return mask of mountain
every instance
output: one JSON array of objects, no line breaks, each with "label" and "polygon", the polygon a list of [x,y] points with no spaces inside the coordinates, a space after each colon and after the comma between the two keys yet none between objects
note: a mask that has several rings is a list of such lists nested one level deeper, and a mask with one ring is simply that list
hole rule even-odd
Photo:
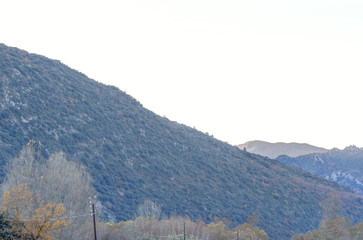
[{"label": "mountain", "polygon": [[312,153],[321,153],[329,151],[326,149],[314,146],[304,143],[281,143],[283,142],[275,143],[271,143],[263,141],[250,141],[243,144],[238,145],[239,148],[243,150],[246,149],[246,151],[264,156],[275,159],[277,157],[281,155],[286,155],[291,157],[295,157]]},{"label": "mountain", "polygon": [[280,156],[276,159],[284,163],[295,166],[338,183],[349,188],[358,194],[363,195],[363,150],[354,146],[349,146],[343,150],[333,149],[325,153],[317,153],[305,155],[294,158],[286,156]]},{"label": "mountain", "polygon": [[[316,228],[324,212],[323,202],[335,191],[341,198],[343,208],[340,210],[354,222],[363,221],[363,199],[345,188],[299,169],[268,158],[242,151],[237,148],[191,128],[159,116],[146,109],[133,98],[116,88],[99,83],[57,61],[0,44],[0,165],[4,165],[7,161],[16,156],[24,145],[31,140],[35,142],[35,148],[45,157],[59,150],[63,151],[69,160],[81,162],[93,176],[95,187],[109,219],[117,221],[134,218],[138,205],[148,199],[161,206],[163,215],[186,215],[195,220],[200,219],[209,222],[215,217],[229,217],[235,225],[244,222],[253,214],[260,216],[258,226],[266,231],[272,239],[288,239],[294,234]],[[88,54],[93,57],[91,48]]]},{"label": "mountain", "polygon": [[363,195],[363,179],[362,175],[363,165],[363,150],[354,146],[350,146],[343,150],[333,149],[329,151],[323,148],[316,147],[308,144],[292,143],[272,143],[261,141],[251,141],[237,146],[241,149],[249,152],[276,159],[283,163],[297,167],[315,174],[349,188],[358,194]]}]

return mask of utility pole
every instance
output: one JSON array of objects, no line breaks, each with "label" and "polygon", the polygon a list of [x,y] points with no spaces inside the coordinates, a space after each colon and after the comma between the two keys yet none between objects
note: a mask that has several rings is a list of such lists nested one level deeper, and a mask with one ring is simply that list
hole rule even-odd
[{"label": "utility pole", "polygon": [[240,229],[238,229],[237,232],[237,240],[239,240],[240,234]]},{"label": "utility pole", "polygon": [[186,228],[185,219],[184,221],[184,225],[183,229],[184,235],[184,240],[186,240]]},{"label": "utility pole", "polygon": [[97,240],[96,225],[95,212],[94,203],[92,203],[92,212],[93,218],[94,232],[94,239]]},{"label": "utility pole", "polygon": [[92,197],[89,197],[90,209],[90,210],[92,214],[93,220],[94,236],[94,240],[97,240],[96,224],[95,211],[94,200],[98,198],[97,197],[96,195]]}]

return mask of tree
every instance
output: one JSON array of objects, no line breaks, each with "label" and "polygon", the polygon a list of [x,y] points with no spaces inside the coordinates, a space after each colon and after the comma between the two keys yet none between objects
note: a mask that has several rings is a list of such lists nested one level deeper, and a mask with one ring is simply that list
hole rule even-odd
[{"label": "tree", "polygon": [[[11,187],[26,183],[28,188],[36,195],[46,202],[57,203],[62,203],[66,210],[66,214],[69,223],[67,227],[55,234],[60,239],[90,239],[93,232],[91,231],[92,223],[90,213],[89,201],[88,198],[97,194],[92,185],[92,177],[81,164],[74,162],[68,161],[62,152],[53,153],[48,159],[43,159],[36,152],[33,146],[27,144],[22,150],[17,158],[10,160],[6,168],[6,174],[5,179],[1,187],[2,192],[10,191]],[[102,206],[98,203],[96,204],[98,212]]]},{"label": "tree", "polygon": [[355,240],[363,239],[363,222],[359,223],[358,223],[355,225],[350,229],[351,233],[352,239]]},{"label": "tree", "polygon": [[234,231],[239,230],[240,232],[240,239],[246,239],[261,240],[265,240],[269,239],[268,235],[266,234],[264,230],[260,229],[254,225],[258,219],[258,218],[255,214],[251,214],[252,218],[249,218],[250,222],[244,223],[238,226],[233,229]]},{"label": "tree", "polygon": [[39,156],[35,151],[34,147],[28,145],[23,148],[19,154],[19,156],[8,161],[7,165],[5,167],[5,174],[6,172],[5,179],[1,186],[1,192],[9,191],[11,187],[26,183],[29,186],[33,186],[35,181],[37,181],[39,174],[39,170],[40,160]]},{"label": "tree", "polygon": [[145,200],[143,204],[139,205],[139,206],[137,210],[137,215],[141,217],[154,217],[157,219],[159,219],[161,214],[161,207],[150,200]]},{"label": "tree", "polygon": [[118,223],[109,223],[109,229],[108,233],[103,240],[149,240],[153,239],[158,240],[163,240],[167,239],[172,240],[183,240],[183,227],[185,222],[186,236],[186,240],[210,240],[208,231],[207,226],[204,222],[195,223],[187,219],[180,217],[175,217],[167,218],[159,220],[154,217],[138,217],[134,220],[120,222]]},{"label": "tree", "polygon": [[343,217],[332,217],[334,218],[325,219],[321,222],[318,231],[320,231],[322,236],[327,240],[340,240],[350,239],[350,233],[349,229],[351,228],[351,224],[349,220],[347,218]]},{"label": "tree", "polygon": [[21,184],[16,186],[12,187],[10,191],[6,191],[3,195],[2,209],[6,213],[5,216],[13,220],[12,232],[14,232],[21,236],[34,240],[40,239],[51,240],[54,233],[58,232],[68,224],[64,219],[65,215],[65,210],[63,204],[50,203],[46,203],[39,198],[39,196],[34,196],[32,192],[28,188],[26,184]]},{"label": "tree", "polygon": [[12,218],[17,219],[21,219],[25,217],[24,215],[30,215],[30,212],[26,212],[30,210],[29,206],[33,203],[33,199],[31,191],[28,188],[26,184],[20,184],[11,188],[11,190],[9,191],[4,192],[3,197],[2,207],[4,211],[8,214],[10,214]]},{"label": "tree", "polygon": [[[0,213],[0,239],[6,240],[19,239],[20,237],[20,235],[13,229],[15,228],[13,223],[7,219],[4,213]],[[22,224],[21,222],[20,224]]]},{"label": "tree", "polygon": [[258,224],[259,220],[259,217],[255,214],[253,213],[248,217],[247,222],[247,223],[254,227]]},{"label": "tree", "polygon": [[354,240],[363,239],[363,223],[358,223],[352,227],[350,222],[347,217],[338,216],[340,217],[325,218],[322,220],[318,228],[312,231],[308,231],[307,233],[303,234],[297,234],[292,237],[291,240]]}]

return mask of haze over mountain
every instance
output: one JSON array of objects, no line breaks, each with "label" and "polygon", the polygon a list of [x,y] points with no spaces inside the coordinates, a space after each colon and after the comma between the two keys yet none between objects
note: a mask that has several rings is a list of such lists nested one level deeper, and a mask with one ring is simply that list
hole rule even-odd
[{"label": "haze over mountain", "polygon": [[109,220],[129,219],[135,217],[137,206],[148,199],[161,206],[163,214],[168,215],[176,214],[189,216],[193,219],[202,219],[207,222],[216,217],[229,217],[234,224],[244,222],[253,213],[260,217],[258,226],[265,230],[272,239],[287,239],[295,232],[305,232],[316,227],[324,212],[322,204],[334,191],[341,197],[342,205],[341,213],[347,216],[354,222],[363,221],[363,198],[332,182],[322,179],[300,169],[286,165],[277,161],[246,152],[189,127],[168,120],[149,111],[133,98],[116,88],[99,83],[57,61],[0,44],[0,164],[3,165],[18,154],[21,148],[30,140],[34,140],[36,149],[45,157],[56,151],[62,150],[70,160],[83,163],[93,177],[96,188]]},{"label": "haze over mountain", "polygon": [[329,151],[323,148],[314,146],[304,143],[282,143],[284,142],[273,143],[262,141],[255,140],[257,141],[250,141],[243,144],[238,145],[239,148],[243,150],[245,147],[248,152],[257,154],[271,158],[275,158],[281,155],[286,155],[291,157],[295,157],[312,153],[321,153]]},{"label": "haze over mountain", "polygon": [[298,167],[302,169],[330,180],[347,187],[358,194],[363,195],[363,181],[362,177],[363,167],[363,149],[352,146],[347,147],[343,150],[336,149],[328,150],[307,144],[295,143],[271,143],[263,141],[250,141],[237,146],[241,149],[253,153],[274,158],[286,164]]}]

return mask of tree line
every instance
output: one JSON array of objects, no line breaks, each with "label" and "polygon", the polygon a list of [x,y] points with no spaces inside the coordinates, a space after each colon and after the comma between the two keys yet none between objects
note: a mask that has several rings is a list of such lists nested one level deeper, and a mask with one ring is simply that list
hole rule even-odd
[{"label": "tree line", "polygon": [[[92,185],[92,178],[83,166],[77,163],[68,161],[62,152],[54,153],[47,159],[43,159],[35,150],[30,142],[20,153],[18,157],[11,160],[6,167],[6,174],[5,179],[0,188],[1,195],[0,224],[0,239],[17,240],[89,239],[94,239],[93,225],[89,199],[97,194]],[[97,221],[97,231],[98,239],[105,240],[203,240],[265,240],[269,239],[266,233],[261,229],[257,227],[258,217],[252,213],[247,222],[234,227],[228,218],[216,218],[209,224],[202,221],[193,221],[187,217],[175,216],[169,217],[161,216],[161,207],[149,200],[139,206],[136,219],[115,223],[107,222],[106,218],[102,215],[103,209],[101,202],[96,201]],[[318,229],[302,234],[294,235],[291,240],[353,240],[363,239],[363,222],[352,227],[347,218],[337,215],[330,215],[326,214]],[[327,212],[336,213],[338,199],[331,199],[325,207]]]}]

